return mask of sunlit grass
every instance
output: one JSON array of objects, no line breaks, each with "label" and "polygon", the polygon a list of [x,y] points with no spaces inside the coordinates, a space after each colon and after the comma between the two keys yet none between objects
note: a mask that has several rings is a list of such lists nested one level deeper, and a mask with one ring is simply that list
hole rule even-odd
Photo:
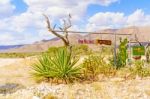
[{"label": "sunlit grass", "polygon": [[23,58],[31,56],[41,55],[40,51],[39,53],[37,52],[33,53],[0,53],[0,58]]}]

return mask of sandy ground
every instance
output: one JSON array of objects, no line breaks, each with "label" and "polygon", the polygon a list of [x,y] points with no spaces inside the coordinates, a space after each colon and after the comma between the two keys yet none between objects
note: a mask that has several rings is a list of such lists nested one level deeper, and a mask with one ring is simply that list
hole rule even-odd
[{"label": "sandy ground", "polygon": [[23,60],[22,58],[0,58],[0,67],[8,65],[13,64],[17,62],[19,62]]},{"label": "sandy ground", "polygon": [[[150,78],[148,78],[141,80],[136,79],[134,80],[123,81],[115,78],[104,81],[95,82],[88,84],[76,84],[76,83],[72,85],[63,85],[51,86],[50,84],[46,85],[43,83],[39,84],[35,82],[32,78],[30,74],[31,70],[31,64],[37,59],[33,58],[21,58],[17,59],[0,59],[0,86],[1,84],[10,83],[18,83],[24,85],[26,88],[27,89],[19,90],[15,93],[7,95],[8,96],[2,95],[0,95],[0,99],[42,99],[43,93],[46,95],[47,94],[51,94],[58,97],[58,99],[150,99]],[[84,58],[80,60],[81,61],[83,61]],[[38,96],[41,94],[42,94],[42,96]],[[33,98],[36,97],[38,98]]]},{"label": "sandy ground", "polygon": [[1,57],[0,62],[0,84],[9,83],[19,83],[25,86],[29,86],[35,84],[34,80],[32,79],[31,78],[30,71],[31,73],[31,67],[30,67],[34,59],[28,58],[10,58],[2,59]]}]

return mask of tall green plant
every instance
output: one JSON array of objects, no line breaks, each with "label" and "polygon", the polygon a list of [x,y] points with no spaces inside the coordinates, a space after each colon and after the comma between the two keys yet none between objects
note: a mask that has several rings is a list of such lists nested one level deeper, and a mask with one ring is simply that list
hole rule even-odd
[{"label": "tall green plant", "polygon": [[128,41],[127,39],[121,40],[123,39],[120,39],[119,52],[117,54],[116,60],[116,64],[113,65],[116,65],[116,69],[118,69],[125,66],[126,65],[126,61],[128,57],[127,51],[127,47]]},{"label": "tall green plant", "polygon": [[127,51],[127,47],[128,41],[127,39],[122,40],[124,41],[120,40],[119,51],[119,56],[122,62],[122,65],[125,66],[126,65],[126,61],[128,57]]},{"label": "tall green plant", "polygon": [[36,63],[32,66],[33,72],[34,73],[32,73],[34,77],[50,78],[60,80],[66,81],[64,82],[68,83],[66,82],[71,82],[76,79],[80,76],[80,67],[78,66],[76,66],[76,64],[78,61],[78,59],[74,58],[67,50],[66,48],[62,49],[61,49],[57,51],[56,51],[54,56],[49,56],[49,54],[47,53],[43,55],[39,58],[38,62]]}]

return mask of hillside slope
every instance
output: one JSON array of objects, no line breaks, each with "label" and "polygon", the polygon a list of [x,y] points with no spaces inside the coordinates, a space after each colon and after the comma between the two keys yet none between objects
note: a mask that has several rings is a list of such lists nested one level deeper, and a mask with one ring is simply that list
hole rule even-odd
[{"label": "hillside slope", "polygon": [[[117,41],[119,41],[119,38],[122,37],[127,38],[125,37],[130,38],[131,38],[132,41],[135,41],[135,33],[137,36],[139,41],[143,42],[147,42],[150,41],[150,26],[147,26],[143,27],[131,27],[119,29],[107,29],[98,31],[98,32],[105,33],[124,33],[128,34],[130,33],[133,35],[129,36],[117,36]],[[18,48],[14,48],[7,50],[4,51],[7,52],[41,52],[46,51],[49,47],[56,46],[63,46],[63,42],[58,38],[57,37],[50,40],[47,40],[41,41],[31,44],[22,46]],[[113,43],[114,41],[114,37],[113,35],[103,34],[104,35],[98,34],[89,34],[82,36],[84,35],[76,34],[71,34],[69,35],[69,39],[72,45],[73,44],[78,44],[78,39],[88,39],[92,40],[99,39],[103,39],[112,40]],[[90,45],[90,47],[92,48],[91,46],[95,46],[94,45]]]}]

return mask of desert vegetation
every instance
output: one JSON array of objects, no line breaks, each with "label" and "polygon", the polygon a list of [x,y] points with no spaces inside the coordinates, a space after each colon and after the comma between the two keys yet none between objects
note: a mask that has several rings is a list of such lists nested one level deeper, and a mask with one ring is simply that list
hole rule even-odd
[{"label": "desert vegetation", "polygon": [[[21,63],[15,64],[16,66],[11,67],[7,66],[2,68],[1,71],[4,74],[0,75],[9,77],[5,73],[9,69],[14,70],[14,73],[11,73],[10,79],[6,81],[11,85],[10,81],[14,82],[17,78],[19,83],[21,79],[26,79],[29,85],[23,81],[22,80],[22,84],[26,84],[22,87],[19,87],[19,89],[11,88],[13,89],[5,89],[3,86],[1,92],[9,95],[5,96],[9,99],[14,99],[20,97],[24,97],[30,99],[34,97],[39,97],[43,99],[63,99],[67,99],[66,96],[70,98],[76,99],[78,97],[86,98],[88,97],[96,99],[102,98],[111,98],[113,97],[112,93],[109,97],[107,92],[111,90],[117,90],[118,92],[114,94],[120,94],[119,91],[123,90],[127,91],[131,93],[140,92],[135,88],[130,88],[125,84],[131,84],[137,86],[147,86],[143,88],[149,88],[148,83],[144,85],[144,82],[149,80],[150,72],[149,64],[142,60],[134,61],[131,64],[123,63],[122,58],[124,60],[123,54],[120,55],[121,51],[124,51],[124,49],[120,48],[117,54],[120,58],[115,67],[113,61],[113,48],[104,46],[100,50],[96,51],[91,50],[87,45],[73,45],[70,53],[67,47],[51,47],[45,52],[36,54],[32,54],[33,57],[28,60],[28,58],[25,59],[25,61],[21,61]],[[143,90],[147,97],[149,95],[149,89]],[[28,94],[25,96],[21,96],[21,92]],[[62,89],[66,93],[60,93]],[[108,88],[107,86],[111,86],[112,89]],[[138,85],[140,81],[142,85]],[[22,68],[19,69],[18,65]],[[13,77],[15,80],[11,80]],[[137,82],[137,79],[141,80]],[[31,86],[28,88],[25,86]],[[85,95],[81,95],[82,92]],[[121,95],[127,95],[126,93]],[[54,90],[57,92],[50,91]],[[25,76],[28,74],[28,77]],[[86,91],[89,90],[90,92]],[[131,98],[133,97],[129,96]],[[122,96],[117,96],[120,97]]]},{"label": "desert vegetation", "polygon": [[42,54],[42,52],[37,52],[33,53],[0,53],[0,58],[23,58],[32,56],[36,56]]},{"label": "desert vegetation", "polygon": [[[98,81],[100,76],[102,76],[102,81],[104,77],[105,78],[118,77],[122,77],[125,81],[129,78],[135,79],[137,76],[142,78],[145,77],[150,76],[150,72],[149,65],[148,63],[144,63],[142,60],[131,62],[133,63],[127,64],[127,60],[128,56],[126,52],[127,50],[126,45],[127,47],[127,39],[124,39],[124,40],[120,42],[119,50],[117,54],[116,65],[114,63],[114,58],[112,54],[110,51],[111,48],[103,47],[104,48],[100,51],[93,51],[89,49],[87,45],[81,45],[75,46],[75,44],[72,48],[72,53],[69,52],[66,47],[53,47],[49,48],[47,52],[41,55],[36,63],[32,65],[33,71],[34,69],[33,76],[38,79],[41,78],[45,81],[49,81],[57,83],[61,83],[59,82],[66,83],[77,81],[83,81],[81,82],[88,81]],[[81,61],[83,57],[84,55],[84,59]]]},{"label": "desert vegetation", "polygon": [[[150,76],[150,71],[149,64],[141,60],[135,61],[133,61],[130,65],[126,64],[127,56],[123,57],[126,53],[123,53],[123,51],[126,51],[126,48],[120,46],[119,51],[117,54],[119,58],[119,61],[116,61],[118,65],[114,66],[113,62],[112,64],[113,56],[109,51],[106,51],[111,48],[104,47],[101,51],[92,51],[85,45],[76,46],[73,46],[72,50],[73,50],[71,54],[66,47],[57,47],[49,48],[47,52],[42,54],[38,59],[32,66],[32,77],[34,77],[36,81],[45,82],[49,83],[50,84],[59,84],[58,86],[62,84],[65,84],[64,90],[68,92],[63,94],[67,95],[70,98],[76,99],[78,95],[80,95],[80,91],[86,94],[87,96],[83,96],[85,97],[83,98],[88,97],[96,99],[101,98],[101,97],[111,99],[112,97],[113,96],[108,96],[108,92],[107,94],[108,89],[105,85],[110,86],[111,84],[111,88],[115,87],[120,88],[123,84],[125,85],[130,83],[134,84],[133,82],[137,83],[135,79],[144,79],[140,81],[143,81],[148,77]],[[42,92],[38,92],[38,97],[43,97],[43,99],[47,99],[52,98],[56,99],[65,98],[65,96],[58,95],[52,92],[48,92],[45,96]],[[132,88],[126,87],[129,92],[132,93],[136,93],[140,92],[135,88]],[[92,92],[92,93],[89,97],[87,93],[83,87],[85,87]],[[149,97],[147,89],[145,92],[147,98],[148,97]],[[123,41],[125,47],[127,41]],[[91,95],[94,94],[99,96],[96,97]],[[108,85],[104,82],[110,82],[109,85]],[[74,92],[69,92],[71,91],[73,87]],[[83,57],[84,56],[84,60],[81,60]],[[131,96],[127,96],[131,98],[133,97]],[[124,90],[122,89],[117,89],[120,90]],[[66,85],[68,89],[66,89]],[[81,95],[82,96],[78,96],[81,97],[84,95]]]},{"label": "desert vegetation", "polygon": [[[149,79],[150,73],[149,62],[146,62],[146,60],[134,60],[129,65],[127,60],[128,56],[126,52],[128,50],[126,49],[127,39],[125,39],[120,41],[120,44],[117,52],[117,56],[116,65],[114,63],[113,47],[108,46],[104,46],[99,50],[95,51],[90,49],[88,45],[72,45],[71,52],[66,46],[58,47],[51,47],[45,52],[40,53],[36,54],[29,54],[35,58],[23,58],[29,56],[25,54],[24,57],[21,56],[25,61],[22,60],[21,63],[15,64],[16,66],[12,69],[8,66],[2,68],[0,72],[4,73],[2,76],[8,76],[8,74],[6,75],[5,72],[11,72],[5,70],[10,69],[15,71],[9,76],[16,79],[26,79],[26,83],[30,84],[20,89],[4,89],[4,86],[1,92],[3,93],[12,92],[8,94],[12,94],[18,90],[25,90],[21,92],[29,93],[27,98],[34,96],[38,97],[42,97],[43,99],[56,98],[61,99],[63,97],[59,91],[59,95],[48,90],[54,85],[61,87],[59,90],[64,90],[67,92],[62,94],[64,94],[71,98],[76,98],[80,93],[80,91],[87,95],[89,93],[82,87],[87,87],[92,93],[89,97],[93,98],[92,94],[94,94],[106,98],[110,98],[105,91],[109,89],[105,86],[109,83],[112,88],[125,85],[125,83],[132,83],[129,81],[135,81],[137,84],[136,80],[139,79],[142,81]],[[132,93],[139,92],[138,90],[133,88],[129,88],[128,91]],[[40,85],[39,88],[35,87],[27,89],[25,87],[29,86]],[[10,81],[14,82],[14,80],[6,80],[11,85]],[[58,89],[54,87],[52,90],[58,91]],[[24,81],[17,81],[23,84],[25,84]],[[147,95],[148,93],[148,89],[144,90]],[[13,57],[21,57],[16,55],[15,53]],[[3,54],[8,57],[9,57],[9,54]],[[46,91],[39,91],[44,89]],[[72,92],[69,90],[75,90],[76,90]],[[15,96],[8,96],[9,98]],[[24,76],[28,74],[28,77]],[[77,86],[82,88],[76,88]],[[95,99],[100,98],[99,96]],[[136,86],[141,86],[140,84]],[[123,90],[122,88],[118,90]],[[24,66],[21,64],[25,64]],[[19,94],[20,93],[14,93]]]}]

